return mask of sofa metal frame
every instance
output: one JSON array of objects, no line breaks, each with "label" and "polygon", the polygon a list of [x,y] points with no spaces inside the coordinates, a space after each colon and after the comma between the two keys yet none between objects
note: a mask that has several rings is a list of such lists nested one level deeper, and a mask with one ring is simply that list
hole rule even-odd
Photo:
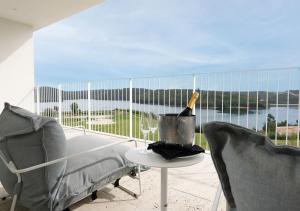
[{"label": "sofa metal frame", "polygon": [[[72,158],[100,150],[124,143],[132,142],[134,141],[136,146],[137,146],[136,140],[129,139],[131,140],[117,141],[119,142],[117,142],[98,147],[92,149],[77,153],[73,154],[57,159],[43,163],[33,166],[22,169],[17,169],[13,161],[7,161],[3,153],[0,150],[0,158],[2,161],[10,171],[12,173],[16,175],[17,177],[17,184],[21,184],[22,180],[21,178],[21,174],[39,169],[48,166],[61,162],[65,161]],[[141,179],[140,175],[141,169],[139,164],[138,166],[138,175],[137,179],[139,180],[139,193],[137,194],[133,192],[118,184],[114,186],[117,187],[131,195],[137,198],[137,197],[141,195]],[[14,193],[12,200],[12,205],[11,203],[10,211],[14,211],[15,209],[16,204],[18,196],[18,194]]]}]

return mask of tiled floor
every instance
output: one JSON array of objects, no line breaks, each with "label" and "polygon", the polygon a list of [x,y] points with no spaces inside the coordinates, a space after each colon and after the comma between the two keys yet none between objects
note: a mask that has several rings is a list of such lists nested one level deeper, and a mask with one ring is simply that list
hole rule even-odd
[{"label": "tiled floor", "polygon": [[[207,211],[211,209],[213,199],[214,199],[218,184],[217,175],[210,157],[207,153],[204,160],[200,163],[193,166],[183,168],[169,169],[169,191],[168,193],[169,211],[190,211],[194,210],[201,211]],[[160,210],[160,169],[152,168],[144,173],[143,171],[141,176],[142,180],[142,195],[137,199],[134,198],[121,190],[110,185],[98,192],[98,199],[92,201],[88,198],[81,201],[71,207],[71,210],[82,211],[101,211],[105,210],[116,211],[123,211],[142,210],[140,211]],[[138,193],[138,181],[128,177],[121,178],[120,184],[133,191]],[[79,135],[82,135],[82,131],[67,129],[65,131],[68,138]],[[0,202],[0,211],[8,211],[11,200],[8,200]],[[223,210],[225,211],[225,201],[222,195],[218,209],[219,211]],[[19,206],[18,206],[17,211],[27,210]],[[110,139],[116,139],[118,138],[106,136],[101,136]]]}]

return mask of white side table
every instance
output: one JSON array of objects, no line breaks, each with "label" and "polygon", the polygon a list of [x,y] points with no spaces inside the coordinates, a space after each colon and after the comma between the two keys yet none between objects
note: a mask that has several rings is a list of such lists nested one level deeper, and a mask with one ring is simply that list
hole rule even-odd
[{"label": "white side table", "polygon": [[190,166],[196,164],[200,162],[204,159],[204,157],[203,153],[198,154],[193,156],[182,158],[178,158],[170,160],[166,160],[161,156],[160,155],[155,153],[150,150],[146,153],[141,152],[142,149],[130,149],[125,155],[126,158],[130,161],[134,163],[151,167],[154,167],[161,168],[161,211],[166,211],[167,209],[167,202],[168,172],[168,168],[174,168]]}]

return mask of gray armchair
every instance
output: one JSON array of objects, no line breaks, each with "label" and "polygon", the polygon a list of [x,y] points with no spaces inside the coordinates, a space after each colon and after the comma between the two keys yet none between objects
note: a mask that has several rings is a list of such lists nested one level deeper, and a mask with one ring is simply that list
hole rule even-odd
[{"label": "gray armchair", "polygon": [[60,211],[65,209],[76,202],[92,194],[97,190],[112,182],[118,181],[121,177],[135,172],[136,166],[126,160],[124,154],[130,148],[120,144],[129,141],[113,142],[94,136],[79,136],[66,141],[62,127],[53,119],[36,115],[18,107],[13,106],[6,104],[4,109],[0,116],[0,181],[5,189],[13,198],[11,210],[14,210],[15,204],[17,202],[33,211]]},{"label": "gray armchair", "polygon": [[228,205],[227,210],[234,211],[281,211],[285,210],[292,211],[296,211],[300,210],[300,149],[289,146],[275,146],[270,139],[250,130],[236,125],[220,122],[212,122],[204,125],[204,132],[210,147],[211,155],[220,180],[223,191]]}]

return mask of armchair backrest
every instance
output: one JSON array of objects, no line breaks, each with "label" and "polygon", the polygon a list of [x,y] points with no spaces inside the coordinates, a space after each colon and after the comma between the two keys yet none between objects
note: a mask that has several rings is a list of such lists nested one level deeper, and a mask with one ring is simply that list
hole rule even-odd
[{"label": "armchair backrest", "polygon": [[[7,161],[12,161],[17,169],[22,169],[66,156],[66,142],[63,130],[56,120],[51,118],[39,116],[23,109],[18,107],[12,106],[6,103],[3,111],[0,116],[0,151]],[[22,174],[21,175],[22,182],[20,191],[19,192],[19,201],[24,207],[34,208],[47,207],[52,205],[51,201],[60,183],[61,178],[65,170],[66,162],[63,162]],[[3,186],[9,194],[14,194],[17,182],[17,178],[16,175],[12,174],[1,159],[0,161],[0,180]]]},{"label": "armchair backrest", "polygon": [[300,202],[299,198],[300,192],[300,149],[289,146],[275,146],[270,139],[251,130],[232,124],[220,122],[212,122],[204,125],[204,131],[209,144],[212,158],[215,166],[226,198],[229,206],[227,210],[248,211],[281,211],[283,210],[296,211],[300,210]]}]

